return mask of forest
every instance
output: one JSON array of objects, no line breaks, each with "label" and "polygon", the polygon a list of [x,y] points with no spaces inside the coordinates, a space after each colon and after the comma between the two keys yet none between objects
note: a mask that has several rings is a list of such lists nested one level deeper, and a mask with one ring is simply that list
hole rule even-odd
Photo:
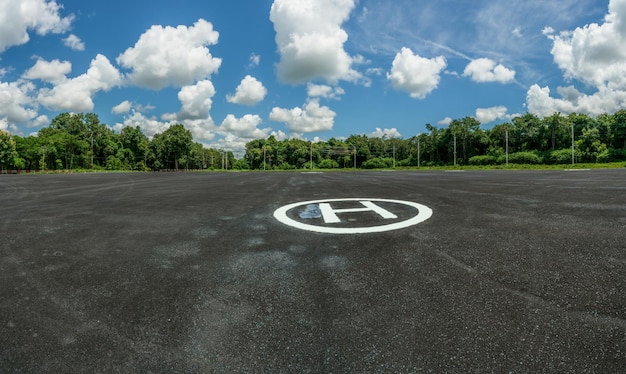
[{"label": "forest", "polygon": [[100,122],[96,113],[78,114],[63,113],[54,118],[49,126],[28,137],[13,136],[0,130],[0,170],[132,170],[141,171],[174,170],[222,170],[227,169],[254,170],[328,169],[351,168],[363,169],[465,165],[543,164],[601,163],[626,161],[626,109],[612,114],[603,114],[596,117],[575,113],[563,116],[560,112],[544,118],[528,113],[485,130],[472,116],[454,120],[447,126],[434,126],[426,123],[426,132],[405,139],[384,136],[380,138],[363,135],[351,135],[344,139],[331,138],[327,141],[313,142],[295,138],[279,140],[272,136],[247,142],[243,156],[237,159],[232,151],[208,148],[193,140],[191,132],[181,124],[174,125],[150,139],[137,127],[126,127],[118,133]]}]

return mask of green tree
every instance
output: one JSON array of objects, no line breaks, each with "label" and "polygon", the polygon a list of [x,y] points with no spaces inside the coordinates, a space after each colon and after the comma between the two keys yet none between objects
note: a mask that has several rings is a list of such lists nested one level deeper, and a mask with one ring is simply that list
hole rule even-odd
[{"label": "green tree", "polygon": [[16,148],[16,143],[12,136],[7,131],[0,130],[0,169],[6,169],[13,168],[15,164],[16,158],[18,158],[18,154]]},{"label": "green tree", "polygon": [[613,116],[612,142],[613,148],[622,148],[626,149],[626,110],[623,109],[616,112]]},{"label": "green tree", "polygon": [[599,128],[594,128],[586,129],[586,128],[582,130],[582,136],[577,140],[575,142],[576,149],[580,152],[583,159],[582,161],[591,162],[596,162],[598,158],[607,148],[605,144],[601,142],[600,137]]},{"label": "green tree", "polygon": [[547,135],[549,136],[550,150],[554,151],[557,149],[566,148],[568,144],[568,141],[571,142],[570,128],[570,124],[568,118],[561,116],[561,113],[557,112],[552,115],[543,119],[544,124],[547,129]]},{"label": "green tree", "polygon": [[132,170],[142,170],[146,169],[149,154],[150,144],[148,138],[144,135],[139,126],[134,127],[124,127],[119,134],[119,139],[121,146],[125,151],[122,153],[123,157],[123,162],[128,165]]},{"label": "green tree", "polygon": [[527,113],[519,117],[512,118],[513,130],[509,138],[511,141],[511,151],[526,151],[541,150],[545,148],[546,140],[544,136],[545,132],[542,122],[535,114]]},{"label": "green tree", "polygon": [[171,126],[166,130],[163,133],[155,135],[152,142],[158,162],[156,166],[160,167],[165,166],[169,168],[173,163],[174,169],[178,170],[179,160],[189,155],[192,143],[192,135],[190,131],[186,129],[182,124],[176,124]]},{"label": "green tree", "polygon": [[371,156],[370,150],[368,144],[369,138],[365,135],[352,135],[346,139],[345,143],[350,146],[354,149],[356,149],[356,162],[357,168],[361,166],[363,162],[367,161]]}]

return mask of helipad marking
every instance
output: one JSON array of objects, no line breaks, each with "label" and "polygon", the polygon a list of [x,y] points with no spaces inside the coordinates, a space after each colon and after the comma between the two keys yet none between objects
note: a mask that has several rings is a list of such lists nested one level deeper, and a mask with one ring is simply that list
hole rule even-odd
[{"label": "helipad marking", "polygon": [[[413,202],[399,200],[364,198],[345,198],[343,199],[333,199],[306,201],[290,204],[277,209],[274,213],[274,217],[280,222],[289,226],[308,231],[336,234],[345,234],[376,233],[400,229],[412,226],[422,222],[428,219],[432,216],[432,210],[424,205]],[[334,227],[313,225],[300,222],[288,217],[287,212],[298,207],[303,206],[310,210],[310,205],[317,205],[326,224],[340,223],[342,221],[336,214],[368,212],[375,212],[384,220],[394,219],[398,216],[374,203],[374,202],[381,202],[404,205],[415,208],[418,211],[416,215],[406,220],[377,226],[357,227]],[[361,208],[339,209],[333,209],[331,202],[356,201],[360,202],[364,206]],[[349,218],[345,221],[351,222]]]}]

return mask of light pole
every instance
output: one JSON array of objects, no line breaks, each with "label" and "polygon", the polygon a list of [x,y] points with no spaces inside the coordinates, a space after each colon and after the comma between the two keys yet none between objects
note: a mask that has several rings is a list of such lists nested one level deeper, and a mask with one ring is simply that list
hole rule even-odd
[{"label": "light pole", "polygon": [[421,151],[420,146],[420,135],[422,134],[417,134],[417,167],[420,168],[420,155]]},{"label": "light pole", "polygon": [[457,164],[457,142],[456,135],[454,135],[454,166],[458,165]]},{"label": "light pole", "polygon": [[575,163],[575,148],[574,131],[574,126],[573,124],[571,128],[572,146],[572,165],[576,164]]},{"label": "light pole", "polygon": [[508,165],[509,147],[509,136],[508,129],[509,128],[505,129],[506,146],[506,157],[505,155],[506,163],[507,167]]}]

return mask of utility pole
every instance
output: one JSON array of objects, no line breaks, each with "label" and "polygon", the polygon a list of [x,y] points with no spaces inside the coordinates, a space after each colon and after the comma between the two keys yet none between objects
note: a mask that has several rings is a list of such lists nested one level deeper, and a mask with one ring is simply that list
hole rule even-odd
[{"label": "utility pole", "polygon": [[93,134],[93,128],[90,135],[91,135],[91,169],[93,169],[93,162],[94,156],[93,141],[94,143]]},{"label": "utility pole", "polygon": [[457,144],[456,135],[454,135],[454,166],[458,165],[457,164]]},{"label": "utility pole", "polygon": [[417,139],[417,167],[420,168],[420,152],[421,154],[420,145],[420,140],[419,135],[421,134],[418,134]]},{"label": "utility pole", "polygon": [[508,166],[509,147],[509,136],[508,129],[505,129],[506,137],[506,165]]},{"label": "utility pole", "polygon": [[572,165],[576,164],[575,163],[575,148],[574,131],[574,126],[573,124],[571,129],[572,145]]}]

